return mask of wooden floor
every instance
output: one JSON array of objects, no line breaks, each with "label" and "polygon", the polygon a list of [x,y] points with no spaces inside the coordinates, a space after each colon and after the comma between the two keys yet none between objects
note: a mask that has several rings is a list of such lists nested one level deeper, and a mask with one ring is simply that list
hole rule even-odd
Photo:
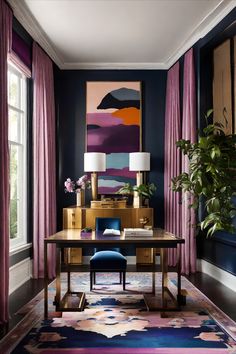
[{"label": "wooden floor", "polygon": [[[198,272],[198,273],[188,276],[187,277],[191,282],[224,312],[231,318],[236,321],[236,293],[223,285],[211,277],[203,273]],[[35,280],[31,279],[26,283],[14,292],[10,297],[10,317],[11,317],[8,330],[12,329],[23,317],[20,315],[16,315],[16,311],[33,298],[43,289],[43,279]],[[0,333],[1,338],[5,333]]]}]

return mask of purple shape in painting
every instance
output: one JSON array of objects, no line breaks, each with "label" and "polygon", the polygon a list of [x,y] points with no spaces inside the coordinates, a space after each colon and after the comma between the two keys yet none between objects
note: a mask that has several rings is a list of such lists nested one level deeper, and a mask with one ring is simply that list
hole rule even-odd
[{"label": "purple shape in painting", "polygon": [[90,152],[95,152],[93,151],[100,152],[111,153],[118,152],[116,153],[125,152],[130,152],[139,151],[139,127],[132,125],[128,126],[122,125],[107,127],[99,127],[96,129],[89,129],[87,132],[87,151]]}]

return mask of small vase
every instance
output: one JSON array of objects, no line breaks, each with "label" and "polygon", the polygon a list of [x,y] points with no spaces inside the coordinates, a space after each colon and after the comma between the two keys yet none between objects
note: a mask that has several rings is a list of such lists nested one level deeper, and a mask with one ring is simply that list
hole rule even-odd
[{"label": "small vase", "polygon": [[142,207],[142,196],[140,195],[135,191],[133,197],[133,206],[134,208],[138,208]]},{"label": "small vase", "polygon": [[82,189],[80,190],[76,193],[76,205],[80,207],[84,206],[85,204],[85,191]]}]

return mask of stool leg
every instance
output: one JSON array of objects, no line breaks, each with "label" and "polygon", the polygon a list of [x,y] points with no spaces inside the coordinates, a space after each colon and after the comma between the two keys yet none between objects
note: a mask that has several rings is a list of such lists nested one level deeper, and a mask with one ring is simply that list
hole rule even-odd
[{"label": "stool leg", "polygon": [[126,272],[123,272],[123,290],[125,290],[126,278]]},{"label": "stool leg", "polygon": [[120,285],[122,282],[122,272],[119,272]]},{"label": "stool leg", "polygon": [[93,272],[90,272],[90,291],[92,291],[93,285]]},{"label": "stool leg", "polygon": [[96,272],[93,272],[93,281],[95,285],[96,283]]}]

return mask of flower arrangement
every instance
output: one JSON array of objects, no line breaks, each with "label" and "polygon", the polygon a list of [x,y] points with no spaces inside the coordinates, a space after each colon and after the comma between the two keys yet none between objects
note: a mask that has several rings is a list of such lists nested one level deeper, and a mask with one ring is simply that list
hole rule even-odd
[{"label": "flower arrangement", "polygon": [[91,181],[88,177],[87,175],[83,175],[76,181],[75,182],[73,181],[69,178],[68,177],[64,183],[65,189],[66,194],[67,193],[77,193],[81,190],[90,189],[91,187]]}]

